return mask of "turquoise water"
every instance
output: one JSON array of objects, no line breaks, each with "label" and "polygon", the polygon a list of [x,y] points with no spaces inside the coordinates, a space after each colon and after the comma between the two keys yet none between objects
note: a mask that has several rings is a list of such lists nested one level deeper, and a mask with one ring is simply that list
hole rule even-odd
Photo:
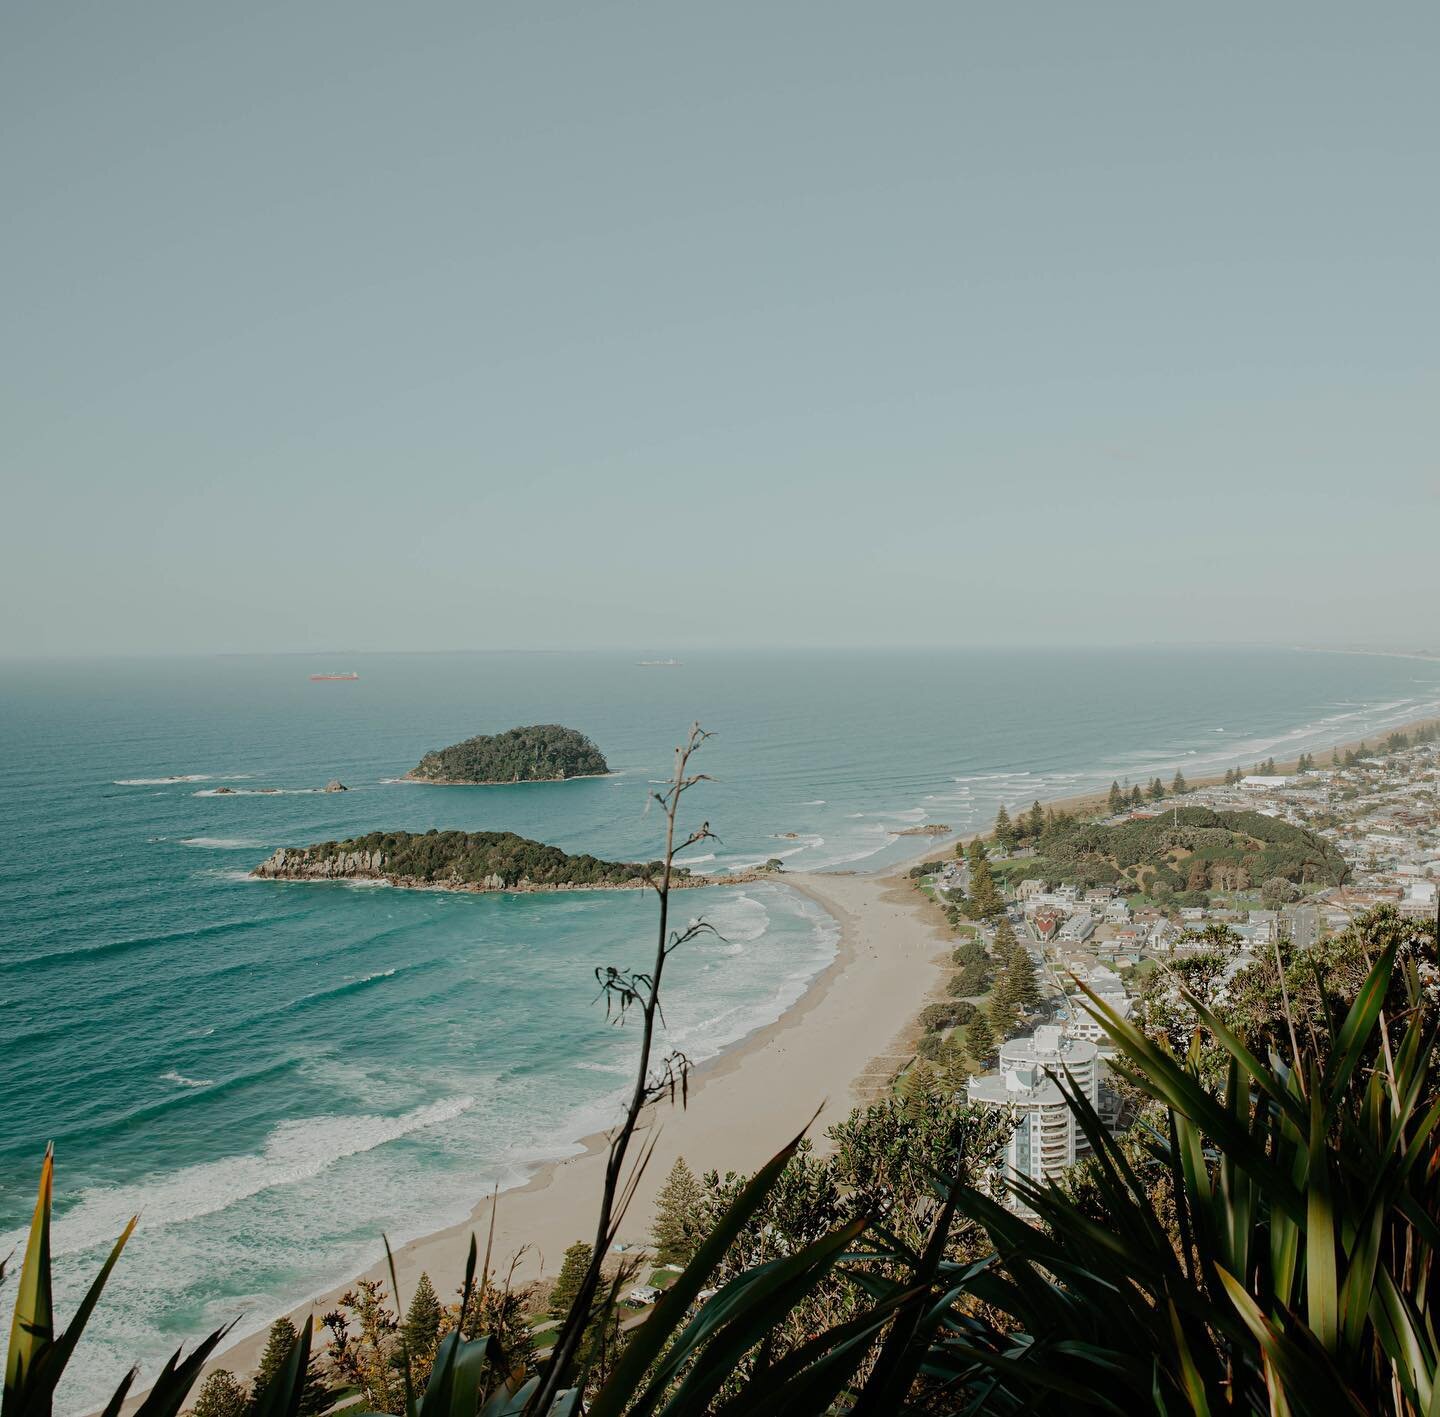
[{"label": "turquoise water", "polygon": [[[286,657],[0,665],[0,819],[6,843],[0,889],[0,1255],[22,1242],[43,1143],[57,1143],[57,1299],[66,1311],[131,1212],[144,1214],[87,1341],[89,1358],[61,1405],[76,1410],[108,1391],[133,1358],[152,1368],[175,1343],[243,1312],[248,1328],[373,1261],[382,1229],[401,1240],[462,1218],[492,1184],[513,1182],[609,1118],[634,1045],[594,1003],[593,967],[647,957],[654,906],[644,893],[481,898],[247,881],[245,871],[273,849],[385,827],[503,829],[608,857],[652,857],[661,823],[645,810],[648,782],[668,771],[670,749],[694,717],[716,732],[700,764],[716,777],[690,800],[721,837],[705,867],[717,871],[783,855],[794,867],[873,869],[922,849],[892,831],[927,819],[966,829],[1037,798],[1184,768],[1191,775],[1377,731],[1440,706],[1440,663],[1292,652],[1097,652],[692,655],[677,668],[640,668],[631,654]],[[834,953],[833,923],[782,887],[746,885],[682,897],[724,932],[676,961],[667,1010],[671,1042],[702,1059],[778,1015]],[[438,788],[392,782],[426,751],[472,733],[547,720],[590,732],[618,774],[606,779],[506,788]],[[358,669],[356,683],[309,683],[311,671]],[[353,789],[342,796],[315,792],[334,776]]]}]

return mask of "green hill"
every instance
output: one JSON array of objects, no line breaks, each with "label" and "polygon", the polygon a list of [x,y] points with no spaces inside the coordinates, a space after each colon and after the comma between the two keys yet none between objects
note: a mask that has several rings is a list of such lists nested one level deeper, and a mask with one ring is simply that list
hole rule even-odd
[{"label": "green hill", "polygon": [[1011,880],[1028,877],[1088,887],[1113,884],[1143,890],[1158,879],[1177,892],[1244,889],[1277,877],[1299,884],[1341,884],[1348,868],[1331,842],[1291,823],[1256,812],[1217,812],[1197,806],[1163,810],[1159,815],[1112,826],[1066,818],[1049,825],[1037,843],[1035,858],[995,863],[993,870]]}]

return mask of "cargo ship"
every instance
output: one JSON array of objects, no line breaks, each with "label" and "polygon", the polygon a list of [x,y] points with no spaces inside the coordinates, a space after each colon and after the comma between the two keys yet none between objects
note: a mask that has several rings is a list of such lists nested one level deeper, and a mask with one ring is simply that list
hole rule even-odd
[{"label": "cargo ship", "polygon": [[317,673],[309,676],[311,681],[349,681],[358,680],[359,676],[357,672],[343,672],[339,673]]}]

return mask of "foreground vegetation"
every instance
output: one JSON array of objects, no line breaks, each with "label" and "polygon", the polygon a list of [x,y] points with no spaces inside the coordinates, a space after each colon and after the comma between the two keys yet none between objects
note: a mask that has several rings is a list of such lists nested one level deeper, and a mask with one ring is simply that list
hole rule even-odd
[{"label": "foreground vegetation", "polygon": [[[656,963],[644,974],[598,971],[608,1002],[642,1029],[634,1095],[612,1142],[593,1244],[575,1249],[546,1350],[537,1353],[507,1280],[471,1256],[457,1305],[416,1294],[402,1322],[378,1287],[359,1286],[327,1320],[332,1371],[371,1409],[428,1417],[817,1414],[1108,1413],[1434,1414],[1439,1411],[1440,1079],[1435,928],[1380,909],[1319,950],[1277,953],[1228,981],[1200,966],[1166,972],[1131,1023],[1091,1000],[1113,1042],[1133,1124],[1113,1138],[1063,1076],[1058,1078],[1093,1155],[1057,1182],[995,1181],[989,1173],[1005,1124],[936,1091],[859,1112],[834,1131],[824,1159],[797,1136],[753,1176],[672,1177],[659,1246],[683,1265],[645,1318],[626,1332],[617,1315],[632,1269],[604,1264],[646,1153],[629,1154],[640,1110],[685,1087],[686,1061],[653,1052],[665,960],[706,927],[668,927],[668,874],[679,852],[709,835],[705,827],[677,841],[674,814],[683,792],[703,779],[687,766],[704,735],[693,736],[669,788]],[[2,1417],[48,1417],[53,1392],[133,1226],[127,1229],[66,1331],[57,1331],[49,1303],[49,1156],[17,1291]],[[296,1417],[312,1392],[311,1324],[274,1344],[271,1376],[247,1396],[246,1417]],[[223,1330],[168,1366],[141,1409],[146,1417],[176,1413]]]},{"label": "foreground vegetation", "polygon": [[515,728],[496,735],[478,735],[454,745],[425,754],[408,776],[414,780],[485,785],[561,780],[581,776],[603,775],[608,772],[607,762],[597,746],[583,733],[558,725],[534,725]]}]

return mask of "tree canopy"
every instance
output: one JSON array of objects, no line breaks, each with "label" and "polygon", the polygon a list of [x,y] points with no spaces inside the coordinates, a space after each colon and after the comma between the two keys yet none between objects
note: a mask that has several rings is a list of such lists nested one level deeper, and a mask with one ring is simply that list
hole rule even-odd
[{"label": "tree canopy", "polygon": [[560,725],[548,724],[517,727],[496,735],[478,735],[449,747],[428,752],[408,775],[416,780],[489,785],[535,781],[550,781],[604,774],[610,770],[601,751],[585,734]]},{"label": "tree canopy", "polygon": [[[503,888],[525,881],[538,885],[621,885],[660,872],[660,863],[630,863],[606,861],[588,854],[570,855],[560,849],[507,832],[430,831],[419,835],[403,831],[377,832],[339,842],[326,842],[288,853],[290,867],[275,874],[299,878],[318,873],[313,867],[357,853],[379,853],[382,860],[380,874],[387,879],[410,879],[436,883],[479,884],[496,879]],[[687,876],[689,871],[677,867],[678,876]]]}]

